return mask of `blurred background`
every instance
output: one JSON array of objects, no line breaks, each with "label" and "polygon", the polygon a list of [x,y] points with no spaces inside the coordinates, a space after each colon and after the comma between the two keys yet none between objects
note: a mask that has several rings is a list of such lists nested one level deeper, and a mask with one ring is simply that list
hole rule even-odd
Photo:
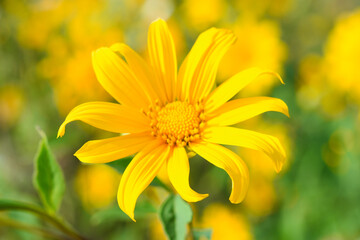
[{"label": "blurred background", "polygon": [[[212,26],[231,29],[239,39],[222,60],[218,74],[218,84],[245,68],[259,66],[279,72],[286,84],[282,85],[273,79],[262,78],[245,88],[238,96],[271,96],[283,99],[289,105],[290,119],[276,113],[268,113],[240,124],[241,127],[277,136],[284,145],[288,156],[287,166],[280,174],[276,174],[270,160],[264,155],[250,150],[233,148],[249,165],[251,182],[245,202],[233,206],[228,200],[232,184],[226,173],[197,156],[190,159],[191,171],[190,182],[195,190],[210,193],[210,197],[201,202],[192,205],[195,216],[194,228],[213,228],[213,239],[321,239],[325,240],[360,239],[360,23],[360,2],[356,0],[184,0],[0,0],[0,198],[41,203],[32,185],[33,161],[40,138],[36,130],[37,125],[46,132],[51,146],[65,174],[66,186],[65,199],[59,212],[81,233],[94,239],[166,239],[156,212],[166,193],[150,186],[139,199],[137,208],[146,208],[149,214],[136,214],[137,224],[130,221],[117,206],[116,195],[120,175],[108,165],[83,165],[72,154],[88,140],[114,136],[81,123],[69,124],[67,133],[62,139],[56,139],[57,129],[69,111],[80,103],[99,100],[113,101],[96,80],[91,64],[91,52],[99,47],[124,42],[146,57],[147,30],[150,23],[158,17],[166,19],[174,38],[180,63],[200,33]],[[0,239],[40,239],[33,234],[0,225]],[[13,212],[0,212],[0,215],[36,224],[38,220],[30,215]]]}]

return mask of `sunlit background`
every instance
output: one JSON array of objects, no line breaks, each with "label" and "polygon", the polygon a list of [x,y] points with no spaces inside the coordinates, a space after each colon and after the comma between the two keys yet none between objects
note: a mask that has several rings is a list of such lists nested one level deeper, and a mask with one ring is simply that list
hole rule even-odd
[{"label": "sunlit background", "polygon": [[[93,239],[166,239],[156,212],[167,193],[154,187],[149,187],[140,197],[137,207],[146,208],[149,214],[136,214],[137,223],[133,223],[117,206],[116,195],[120,175],[108,165],[83,165],[72,154],[88,140],[114,136],[81,123],[73,123],[67,128],[70,133],[56,140],[57,129],[70,109],[83,102],[101,100],[113,101],[96,80],[91,63],[91,52],[99,47],[123,41],[146,58],[147,27],[159,16],[167,21],[174,38],[179,62],[183,59],[200,33],[213,26],[230,29],[237,35],[237,42],[225,56],[220,65],[217,85],[243,69],[257,66],[279,72],[285,81],[285,86],[271,78],[262,78],[244,89],[237,97],[252,96],[271,96],[283,99],[288,104],[291,118],[286,118],[276,113],[268,113],[238,126],[277,136],[284,145],[288,156],[288,162],[281,174],[276,174],[268,157],[252,150],[236,149],[250,168],[250,186],[245,202],[233,206],[228,200],[232,184],[225,172],[212,166],[197,156],[190,159],[191,171],[190,184],[200,192],[209,192],[211,197],[192,205],[195,217],[194,228],[213,228],[213,239],[321,239],[325,240],[360,239],[360,2],[356,0],[189,0],[182,1],[176,0],[0,0],[0,198],[40,203],[32,184],[33,162],[40,138],[36,130],[37,125],[48,135],[50,144],[65,174],[66,184],[65,199],[59,212],[81,233]],[[0,239],[40,239],[33,234],[0,225]],[[30,215],[15,212],[0,212],[1,216],[37,225],[38,219]]]}]

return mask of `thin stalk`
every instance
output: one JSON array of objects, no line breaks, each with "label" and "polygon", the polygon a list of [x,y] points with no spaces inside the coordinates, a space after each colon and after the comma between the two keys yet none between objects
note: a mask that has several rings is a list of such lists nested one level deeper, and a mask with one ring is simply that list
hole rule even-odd
[{"label": "thin stalk", "polygon": [[67,235],[71,237],[76,240],[85,240],[85,238],[80,235],[68,224],[61,219],[56,216],[50,214],[46,212],[42,209],[36,206],[31,204],[18,202],[5,200],[0,200],[0,211],[3,210],[11,210],[26,211],[37,214],[45,220],[46,220],[61,231]]},{"label": "thin stalk", "polygon": [[0,226],[2,225],[18,229],[21,229],[30,232],[32,232],[43,237],[50,239],[58,240],[62,240],[65,238],[62,236],[60,236],[55,233],[48,230],[33,226],[25,224],[9,219],[4,218],[0,218]]}]

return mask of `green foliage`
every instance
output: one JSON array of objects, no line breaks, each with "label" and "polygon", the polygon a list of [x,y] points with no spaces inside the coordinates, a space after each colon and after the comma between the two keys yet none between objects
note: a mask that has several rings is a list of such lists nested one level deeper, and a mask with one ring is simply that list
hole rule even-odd
[{"label": "green foliage", "polygon": [[34,186],[37,190],[43,204],[48,212],[53,213],[57,211],[59,207],[65,190],[65,186],[64,177],[62,171],[53,154],[50,149],[46,136],[42,131],[39,131],[42,138],[39,145],[38,151],[35,158],[35,168],[33,182]]},{"label": "green foliage", "polygon": [[191,223],[192,217],[192,210],[188,203],[187,203],[178,195],[170,195],[168,199],[165,200],[160,209],[160,217],[166,233],[171,240],[181,240],[185,239],[187,232],[187,224]]}]

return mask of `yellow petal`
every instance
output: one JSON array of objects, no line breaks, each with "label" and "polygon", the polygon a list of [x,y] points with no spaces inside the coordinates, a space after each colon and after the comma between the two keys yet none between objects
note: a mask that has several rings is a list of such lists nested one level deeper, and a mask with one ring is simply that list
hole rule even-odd
[{"label": "yellow petal", "polygon": [[165,21],[161,19],[158,19],[150,25],[148,35],[148,47],[150,62],[154,70],[160,86],[161,87],[160,91],[165,92],[166,99],[169,103],[175,100],[175,91],[177,72],[177,64],[175,48],[174,42],[171,34]]},{"label": "yellow petal", "polygon": [[130,68],[136,77],[137,79],[141,79],[144,88],[146,93],[153,102],[158,99],[161,100],[158,95],[154,90],[154,86],[155,88],[157,83],[156,84],[155,74],[147,63],[133,50],[125,44],[121,43],[116,43],[110,47],[113,51],[123,57]]},{"label": "yellow petal", "polygon": [[189,202],[196,202],[206,198],[209,194],[200,194],[191,189],[189,185],[189,175],[190,171],[188,159],[186,151],[183,147],[174,147],[170,155],[167,165],[168,175],[171,182],[174,187],[183,199]]},{"label": "yellow petal", "polygon": [[98,80],[105,90],[117,100],[121,104],[137,108],[146,108],[150,105],[151,101],[149,95],[146,91],[146,89],[142,82],[143,79],[138,79],[137,77],[122,58],[115,53],[109,48],[102,47],[93,52],[92,58],[94,70]]},{"label": "yellow petal", "polygon": [[214,84],[219,63],[221,59],[231,45],[237,40],[230,30],[212,28],[200,34],[194,45],[180,69],[179,74],[179,81],[182,82],[182,90],[180,99],[184,101],[188,99],[192,102],[203,98],[209,94]]},{"label": "yellow petal", "polygon": [[286,104],[281,100],[276,98],[266,97],[253,97],[251,98],[243,98],[230,101],[226,103],[211,113],[210,112],[210,117],[213,116],[210,120],[207,121],[208,125],[216,125],[223,126],[232,125],[249,119],[265,112],[272,111],[279,112],[284,114],[289,117],[288,108]]},{"label": "yellow petal", "polygon": [[231,127],[210,127],[205,130],[203,139],[206,141],[220,144],[231,145],[239,146],[256,150],[263,152],[269,156],[273,161],[277,172],[281,171],[283,165],[285,161],[286,155],[284,150],[279,140],[275,137],[268,135],[248,130]]},{"label": "yellow petal", "polygon": [[132,133],[148,131],[150,128],[150,123],[148,118],[143,114],[139,111],[134,110],[128,107],[113,103],[103,102],[90,102],[79,105],[70,111],[65,120],[60,127],[58,131],[58,137],[62,137],[65,133],[65,128],[67,124],[71,122],[76,120],[80,120],[95,127],[108,131],[112,132],[121,133]]},{"label": "yellow petal", "polygon": [[128,156],[138,152],[145,147],[148,143],[154,139],[150,134],[150,132],[143,133],[137,133],[115,137],[101,140],[95,140],[86,142],[74,155],[81,161],[85,163],[105,163],[120,159]]},{"label": "yellow petal", "polygon": [[164,144],[162,140],[155,140],[149,144],[133,158],[131,162],[127,167],[121,179],[117,197],[119,206],[134,222],[134,211],[137,199],[139,196],[152,181],[155,177],[160,169],[166,161],[168,157],[170,148],[167,144]]},{"label": "yellow petal", "polygon": [[283,82],[280,76],[276,73],[258,68],[250,68],[240,72],[229,79],[223,83],[212,92],[206,101],[205,106],[205,111],[210,112],[214,110],[222,105],[229,100],[247,85],[260,76],[264,74],[271,74],[280,79],[283,84]]},{"label": "yellow petal", "polygon": [[219,145],[207,142],[202,142],[198,143],[191,143],[190,146],[195,152],[208,161],[214,165],[220,168],[225,170],[230,177],[232,181],[232,191],[229,199],[233,203],[240,203],[244,198],[246,194],[248,188],[249,182],[249,175],[247,166],[239,156],[228,149]]}]

